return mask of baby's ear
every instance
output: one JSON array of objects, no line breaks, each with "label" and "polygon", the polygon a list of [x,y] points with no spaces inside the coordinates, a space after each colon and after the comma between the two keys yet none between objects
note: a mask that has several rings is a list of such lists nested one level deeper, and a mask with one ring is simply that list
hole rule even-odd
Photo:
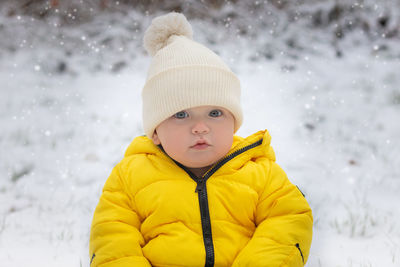
[{"label": "baby's ear", "polygon": [[160,145],[161,143],[158,137],[158,135],[156,131],[157,130],[155,130],[152,136],[152,140],[155,145]]}]

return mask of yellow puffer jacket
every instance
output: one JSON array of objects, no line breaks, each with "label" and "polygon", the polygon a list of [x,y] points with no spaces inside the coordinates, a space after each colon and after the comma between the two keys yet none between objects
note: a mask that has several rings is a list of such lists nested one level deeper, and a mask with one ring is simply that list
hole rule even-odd
[{"label": "yellow puffer jacket", "polygon": [[147,137],[137,137],[128,148],[123,159],[113,170],[104,187],[103,192],[93,218],[90,240],[91,267],[178,266],[303,266],[307,259],[312,237],[312,215],[310,207],[300,191],[287,178],[284,172],[275,162],[274,152],[270,146],[270,135],[265,131],[261,131],[245,139],[235,136],[231,153],[199,179],[171,159]]}]

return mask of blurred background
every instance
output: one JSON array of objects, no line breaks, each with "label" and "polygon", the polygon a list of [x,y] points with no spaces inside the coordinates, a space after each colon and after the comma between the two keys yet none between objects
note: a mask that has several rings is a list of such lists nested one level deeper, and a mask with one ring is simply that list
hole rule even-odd
[{"label": "blurred background", "polygon": [[[121,71],[144,53],[141,45],[142,33],[154,16],[171,11],[183,12],[194,23],[199,40],[217,48],[233,42],[239,53],[230,56],[236,59],[247,59],[256,61],[271,60],[285,60],[289,61],[301,58],[303,53],[318,54],[328,53],[340,58],[356,49],[368,49],[368,53],[391,57],[398,57],[398,50],[400,2],[395,0],[372,1],[316,0],[289,1],[281,0],[257,1],[213,1],[209,0],[195,1],[182,1],[82,0],[2,0],[0,5],[2,14],[1,41],[2,54],[9,53],[14,54],[28,50],[32,52],[45,46],[48,53],[55,57],[32,53],[32,60],[40,63],[47,72],[58,73],[79,73],[83,67],[92,71]],[[89,62],[81,66],[82,58],[90,58]],[[217,31],[209,31],[210,24]]]},{"label": "blurred background", "polygon": [[245,122],[237,134],[246,136],[266,127],[270,132],[278,163],[284,168],[293,183],[300,187],[313,209],[315,222],[313,243],[308,266],[400,266],[400,211],[398,207],[400,184],[400,1],[396,0],[333,0],[203,1],[63,0],[0,0],[0,260],[3,266],[89,266],[88,243],[91,219],[103,186],[113,166],[122,159],[124,151],[135,136],[143,134],[141,122],[141,94],[150,60],[142,46],[143,34],[153,18],[171,11],[183,12],[194,29],[194,39],[218,53],[240,78]]}]

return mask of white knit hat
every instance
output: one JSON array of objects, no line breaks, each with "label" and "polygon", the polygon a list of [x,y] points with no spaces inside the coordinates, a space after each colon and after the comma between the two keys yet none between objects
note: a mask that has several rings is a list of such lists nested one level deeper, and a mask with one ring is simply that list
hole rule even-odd
[{"label": "white knit hat", "polygon": [[142,92],[143,108],[143,127],[147,136],[151,138],[156,127],[163,121],[179,111],[198,106],[210,105],[223,107],[230,111],[235,119],[235,133],[242,124],[242,113],[240,103],[240,83],[238,79],[225,63],[214,52],[202,45],[192,40],[192,28],[183,14],[173,12],[154,19],[144,35],[144,47],[153,58],[148,73],[146,82]]}]

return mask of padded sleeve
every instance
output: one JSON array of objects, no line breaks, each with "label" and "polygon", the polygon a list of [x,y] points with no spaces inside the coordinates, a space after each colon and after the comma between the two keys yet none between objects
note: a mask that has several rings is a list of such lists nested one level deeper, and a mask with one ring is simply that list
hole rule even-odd
[{"label": "padded sleeve", "polygon": [[126,193],[119,164],[113,170],[104,187],[98,204],[95,211],[92,223],[90,237],[90,246],[91,267],[118,267],[139,266],[137,267],[151,266],[148,260],[143,256],[142,247],[145,242],[140,230],[141,222],[136,210],[135,204],[132,198]]},{"label": "padded sleeve", "polygon": [[256,213],[256,224],[257,226],[252,238],[236,258],[232,266],[237,267],[241,267],[250,266],[254,267],[261,266],[289,266],[291,267],[304,266],[307,260],[311,244],[313,219],[311,209],[306,200],[298,188],[289,181],[285,173],[275,162],[271,162],[268,167],[269,177],[264,189],[259,198]]}]

